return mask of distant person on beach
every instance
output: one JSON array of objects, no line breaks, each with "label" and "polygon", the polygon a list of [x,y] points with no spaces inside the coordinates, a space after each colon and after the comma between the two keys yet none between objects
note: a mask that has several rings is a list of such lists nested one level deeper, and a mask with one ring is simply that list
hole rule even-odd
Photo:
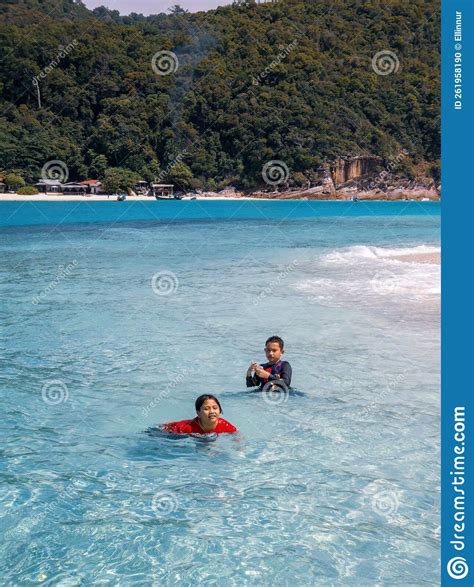
[{"label": "distant person on beach", "polygon": [[287,389],[290,387],[292,375],[292,368],[288,361],[283,361],[282,357],[284,353],[284,341],[278,336],[272,336],[265,342],[265,353],[268,362],[261,365],[255,362],[251,363],[247,371],[246,378],[246,387],[254,387],[258,386],[262,389],[266,384],[273,382],[273,388],[276,392],[279,389]]},{"label": "distant person on beach", "polygon": [[160,427],[162,431],[177,434],[208,434],[212,433],[219,434],[237,432],[237,428],[221,417],[222,409],[218,399],[213,395],[209,394],[205,394],[198,397],[195,402],[195,408],[197,415],[194,419],[168,423],[164,424]]}]

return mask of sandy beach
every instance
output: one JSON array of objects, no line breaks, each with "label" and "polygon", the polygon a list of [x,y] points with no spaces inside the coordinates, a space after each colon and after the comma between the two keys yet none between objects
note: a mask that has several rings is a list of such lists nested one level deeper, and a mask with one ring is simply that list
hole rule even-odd
[{"label": "sandy beach", "polygon": [[[182,200],[190,200],[231,201],[238,200],[269,201],[282,200],[280,201],[299,200],[330,201],[335,202],[343,202],[353,199],[348,197],[317,197],[319,198],[309,197],[303,193],[291,192],[287,193],[283,192],[277,194],[273,193],[269,193],[267,198],[263,194],[255,195],[242,195],[239,193],[231,192],[227,194],[216,194],[215,192],[210,194],[188,195],[183,197]],[[109,201],[113,202],[117,201],[117,195],[113,194],[109,196],[92,194],[82,195],[49,194],[23,195],[4,193],[0,195],[0,201]],[[360,201],[388,201],[407,200],[420,201],[421,197],[394,197],[388,198],[376,197],[365,197],[361,194],[358,194]],[[142,196],[127,196],[127,201],[153,201],[154,197]]]},{"label": "sandy beach", "polygon": [[[116,194],[109,197],[102,195],[81,195],[45,194],[29,195],[7,194],[0,194],[0,201],[86,201],[102,201],[117,202]],[[265,198],[257,198],[241,196],[195,196],[191,197],[184,197],[183,201],[194,200],[262,200]],[[145,196],[127,196],[126,201],[154,201],[154,198]]]},{"label": "sandy beach", "polygon": [[427,252],[425,253],[413,253],[402,255],[404,254],[391,257],[390,258],[394,260],[409,263],[415,263],[432,264],[441,265],[441,254],[438,252]]},{"label": "sandy beach", "polygon": [[[55,195],[51,194],[39,194],[32,196],[21,196],[17,194],[0,194],[0,201],[28,202],[117,202],[117,196],[103,196],[89,195],[85,196],[73,195],[70,196],[62,194]],[[253,198],[242,196],[196,196],[191,198],[184,197],[183,200],[261,200],[265,198]],[[127,196],[127,202],[151,202],[155,199],[145,196]]]}]

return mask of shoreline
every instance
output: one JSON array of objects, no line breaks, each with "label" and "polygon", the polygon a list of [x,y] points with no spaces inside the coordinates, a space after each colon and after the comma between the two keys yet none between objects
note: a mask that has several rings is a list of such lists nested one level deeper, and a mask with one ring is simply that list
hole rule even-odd
[{"label": "shoreline", "polygon": [[[109,197],[101,195],[89,195],[85,196],[81,195],[51,195],[45,194],[29,195],[7,194],[0,194],[0,201],[74,201],[95,202],[99,201],[104,202],[117,202],[117,197],[113,195]],[[181,201],[226,200],[272,200],[275,198],[261,198],[249,197],[227,196],[213,197],[197,196],[195,197],[185,197],[181,200],[169,200],[172,201]],[[156,200],[152,197],[142,196],[127,196],[126,201],[147,201],[151,202],[158,201],[168,201],[166,200]]]},{"label": "shoreline", "polygon": [[[293,197],[290,194],[282,192],[280,197],[274,197],[236,196],[201,196],[185,197],[181,200],[170,200],[173,201],[313,201],[336,202],[350,202],[354,200],[347,198],[323,198]],[[108,196],[90,194],[85,196],[83,195],[65,195],[45,194],[29,195],[7,194],[0,194],[0,201],[52,201],[63,202],[67,201],[102,202],[118,202],[115,195]],[[415,201],[420,202],[433,201],[440,201],[440,198],[430,198],[410,197],[408,195],[405,197],[381,197],[377,198],[358,196],[358,202],[383,201],[389,202],[402,201]],[[145,196],[127,196],[126,201],[167,201],[165,200],[155,200],[154,198]]]}]

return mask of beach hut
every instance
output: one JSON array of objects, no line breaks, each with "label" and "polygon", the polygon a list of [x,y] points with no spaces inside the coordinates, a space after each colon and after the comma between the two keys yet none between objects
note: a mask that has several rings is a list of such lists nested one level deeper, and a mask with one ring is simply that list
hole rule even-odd
[{"label": "beach hut", "polygon": [[91,179],[86,180],[82,181],[79,183],[87,187],[87,193],[94,194],[98,194],[101,192],[101,188],[102,184],[99,180]]},{"label": "beach hut", "polygon": [[62,193],[62,185],[60,181],[49,179],[40,179],[36,185],[39,193]]},{"label": "beach hut", "polygon": [[87,193],[94,194],[98,194],[101,190],[101,185],[102,185],[100,181],[95,179],[88,179],[80,182],[79,183],[87,188]]},{"label": "beach hut", "polygon": [[89,192],[87,186],[82,184],[82,183],[73,182],[69,182],[64,184],[63,184],[62,188],[64,194],[77,195],[84,195]]},{"label": "beach hut", "polygon": [[148,184],[145,180],[140,180],[135,184],[134,189],[135,193],[139,195],[146,195],[146,194],[148,190]]}]

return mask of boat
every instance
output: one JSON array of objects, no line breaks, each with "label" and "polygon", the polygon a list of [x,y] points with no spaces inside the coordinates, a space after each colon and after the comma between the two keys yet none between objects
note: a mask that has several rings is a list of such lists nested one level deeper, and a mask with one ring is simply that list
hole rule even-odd
[{"label": "boat", "polygon": [[174,194],[175,195],[165,196],[155,195],[155,199],[158,200],[182,200],[183,198],[183,196],[182,195]]},{"label": "boat", "polygon": [[178,200],[182,199],[182,195],[175,194],[173,193],[174,185],[172,184],[164,184],[152,183],[148,192],[147,191],[147,196],[151,196],[158,200]]}]

